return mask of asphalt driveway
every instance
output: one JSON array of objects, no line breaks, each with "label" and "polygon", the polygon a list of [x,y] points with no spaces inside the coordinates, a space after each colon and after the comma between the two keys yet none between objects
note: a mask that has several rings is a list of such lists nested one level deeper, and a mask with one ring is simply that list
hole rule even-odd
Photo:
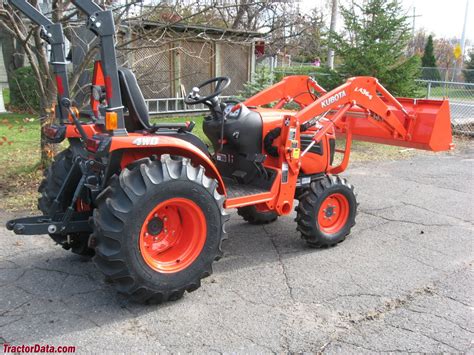
[{"label": "asphalt driveway", "polygon": [[[17,236],[0,227],[0,343],[29,344],[76,345],[79,352],[252,352],[399,352],[470,352],[474,337],[473,296],[474,148],[452,153],[418,155],[408,160],[354,164],[344,175],[355,185],[360,205],[356,224],[350,237],[334,249],[309,250],[299,238],[292,217],[284,217],[265,227],[247,225],[234,212],[228,225],[229,239],[224,246],[225,257],[215,265],[214,274],[203,282],[203,287],[179,301],[159,306],[142,306],[129,303],[105,283],[93,264],[54,245],[47,236]],[[12,215],[1,213],[1,224]]]}]

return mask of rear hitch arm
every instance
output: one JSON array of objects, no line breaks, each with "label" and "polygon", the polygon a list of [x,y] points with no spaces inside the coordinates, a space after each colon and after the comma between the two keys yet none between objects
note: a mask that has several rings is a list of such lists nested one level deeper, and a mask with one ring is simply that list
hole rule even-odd
[{"label": "rear hitch arm", "polygon": [[[96,185],[88,183],[96,180],[96,170],[98,165],[95,161],[78,157],[75,162],[80,167],[82,174],[81,178],[76,187],[72,199],[61,220],[61,224],[59,226],[59,233],[64,234],[68,233],[66,231],[70,228],[71,218],[76,214],[75,207],[76,203],[80,196],[82,192],[86,187],[93,190]],[[73,165],[69,173],[72,174],[74,167]],[[63,184],[61,194],[65,188],[65,184]],[[101,170],[102,166],[99,166],[98,169]]]},{"label": "rear hitch arm", "polygon": [[50,216],[54,216],[57,212],[59,208],[61,199],[63,198],[63,195],[65,190],[71,182],[72,177],[74,173],[74,171],[78,169],[78,161],[79,160],[75,159],[72,166],[69,171],[61,187],[50,208],[49,213]]},{"label": "rear hitch arm", "polygon": [[[92,233],[92,229],[89,223],[89,213],[81,213],[75,212],[71,217],[71,219],[63,229],[63,224],[62,220],[56,221],[48,216],[39,216],[20,218],[11,220],[6,223],[6,228],[12,231],[16,234],[23,235],[30,235],[53,234],[59,233],[63,234],[78,233],[83,232]],[[64,215],[62,214],[57,214],[58,219],[63,219]]]},{"label": "rear hitch arm", "polygon": [[[98,177],[104,168],[101,164],[94,161],[79,157],[77,157],[74,161],[49,211],[49,215],[14,219],[7,222],[6,228],[13,231],[17,234],[27,235],[48,234],[58,234],[65,235],[73,233],[92,233],[92,229],[89,222],[90,216],[90,212],[76,212],[75,206],[84,188],[89,188],[93,194],[98,183]],[[73,196],[68,207],[64,213],[58,213],[61,199],[64,198],[64,193],[71,184],[72,178],[80,167],[82,174],[80,180],[75,188]]]}]

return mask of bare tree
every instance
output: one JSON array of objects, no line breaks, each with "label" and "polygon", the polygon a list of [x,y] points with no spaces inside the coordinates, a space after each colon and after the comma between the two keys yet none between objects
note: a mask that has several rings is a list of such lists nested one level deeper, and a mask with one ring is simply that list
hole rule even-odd
[{"label": "bare tree", "polygon": [[[20,44],[38,82],[38,86],[41,111],[41,125],[47,124],[48,117],[52,117],[51,110],[54,101],[55,93],[55,86],[51,75],[48,63],[47,54],[42,42],[38,28],[29,26],[23,18],[19,16],[17,12],[8,5],[0,4],[0,25],[4,31],[12,36]],[[42,153],[41,162],[46,163],[53,154],[53,147],[49,146],[42,140]],[[37,0],[33,1],[32,6],[37,6]]]},{"label": "bare tree", "polygon": [[[289,45],[291,38],[297,38],[310,26],[294,5],[297,0],[259,0],[255,1],[243,0],[159,0],[151,5],[146,5],[138,0],[132,0],[127,3],[104,0],[101,5],[112,6],[119,38],[118,49],[124,57],[121,61],[126,63],[128,53],[147,47],[154,48],[157,54],[162,50],[173,50],[182,49],[184,42],[203,35],[184,31],[180,36],[168,36],[176,24],[197,24],[234,30],[259,32],[268,39],[268,48],[275,53]],[[0,5],[0,27],[19,43],[38,84],[38,95],[40,99],[41,127],[51,124],[54,116],[52,110],[56,95],[56,89],[52,71],[48,63],[48,54],[47,47],[41,39],[39,29],[6,2]],[[52,0],[51,11],[47,14],[54,22],[62,22],[66,37],[75,47],[83,50],[82,62],[74,67],[69,79],[72,96],[82,89],[81,75],[90,68],[97,51],[94,42],[77,45],[83,38],[79,29],[83,24],[84,20],[69,0]],[[48,143],[42,133],[41,144],[41,166],[47,166],[55,152],[55,146]],[[142,25],[145,20],[154,20],[162,24],[151,30]],[[238,41],[251,41],[251,37],[243,37],[238,37]],[[39,6],[38,0],[27,0],[35,7]],[[221,41],[230,41],[228,36]],[[132,33],[124,37],[123,33]]]},{"label": "bare tree", "polygon": [[424,29],[419,29],[415,34],[410,41],[408,45],[408,50],[407,48],[408,53],[413,55],[414,54],[419,55],[421,56],[423,54],[427,39],[428,35],[426,33]]}]

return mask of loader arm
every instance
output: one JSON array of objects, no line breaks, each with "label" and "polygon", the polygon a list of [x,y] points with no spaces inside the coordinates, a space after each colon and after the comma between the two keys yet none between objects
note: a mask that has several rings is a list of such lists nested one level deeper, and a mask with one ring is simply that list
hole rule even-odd
[{"label": "loader arm", "polygon": [[[445,151],[453,148],[449,106],[448,100],[435,100],[400,98],[395,98],[374,77],[353,77],[340,86],[328,92],[320,91],[322,95],[308,103],[310,95],[301,95],[305,100],[301,110],[294,114],[301,126],[301,132],[307,131],[314,133],[313,142],[319,143],[325,134],[334,130],[339,135],[345,135],[347,139],[345,153],[344,159],[347,163],[350,146],[350,139],[360,140],[377,143],[435,151]],[[261,106],[285,100],[296,92],[295,85],[301,91],[305,76],[287,77],[285,79],[243,102],[249,106]]]},{"label": "loader arm", "polygon": [[310,77],[301,75],[299,76],[289,76],[284,78],[279,82],[272,86],[258,93],[245,101],[244,104],[248,106],[261,106],[275,102],[277,102],[274,107],[274,108],[278,109],[291,102],[296,102],[301,107],[305,107],[313,102],[318,97],[325,94],[326,90],[319,85]]},{"label": "loader arm", "polygon": [[[314,141],[319,142],[325,133],[332,127],[343,129],[347,120],[347,114],[351,113],[350,109],[358,107],[365,116],[364,118],[368,120],[373,124],[386,132],[395,139],[405,140],[410,138],[408,135],[408,128],[415,118],[414,114],[410,115],[404,107],[384,88],[379,84],[377,79],[370,77],[356,77],[350,79],[344,84],[325,94],[296,114],[296,116],[301,124],[302,132],[319,123],[320,127],[316,132],[313,138]],[[319,119],[322,114],[326,114],[327,118]]]}]

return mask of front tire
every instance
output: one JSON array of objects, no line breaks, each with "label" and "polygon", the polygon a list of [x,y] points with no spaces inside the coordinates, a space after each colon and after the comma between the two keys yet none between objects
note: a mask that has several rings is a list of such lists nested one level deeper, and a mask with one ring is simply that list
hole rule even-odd
[{"label": "front tire", "polygon": [[163,155],[159,161],[147,159],[129,169],[125,168],[96,199],[97,207],[94,212],[94,232],[93,237],[96,244],[96,254],[94,261],[99,269],[113,282],[119,292],[140,303],[160,303],[181,298],[185,291],[191,292],[200,287],[202,278],[209,276],[212,272],[212,263],[222,256],[221,244],[225,234],[224,225],[228,218],[223,209],[224,197],[218,193],[216,180],[207,177],[202,166],[194,167],[188,158],[172,159],[167,155]]},{"label": "front tire", "polygon": [[309,188],[299,196],[299,204],[296,208],[297,214],[296,221],[298,226],[297,230],[301,232],[302,238],[305,239],[309,246],[317,248],[333,246],[345,240],[346,236],[350,233],[351,229],[355,224],[355,220],[357,209],[357,204],[355,195],[353,191],[353,186],[348,183],[346,179],[336,176],[329,175],[319,180],[312,182]]}]

